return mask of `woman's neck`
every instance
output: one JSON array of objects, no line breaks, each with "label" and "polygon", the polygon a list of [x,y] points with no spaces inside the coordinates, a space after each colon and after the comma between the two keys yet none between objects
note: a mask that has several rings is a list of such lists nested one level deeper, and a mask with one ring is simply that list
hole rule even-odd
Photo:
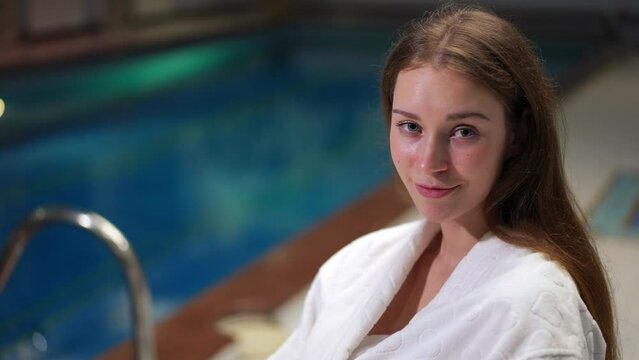
[{"label": "woman's neck", "polygon": [[454,267],[464,257],[489,229],[487,224],[483,216],[476,216],[473,218],[466,218],[466,220],[457,220],[441,223],[441,238],[439,246],[432,249],[436,251],[436,256],[440,263],[449,265]]}]

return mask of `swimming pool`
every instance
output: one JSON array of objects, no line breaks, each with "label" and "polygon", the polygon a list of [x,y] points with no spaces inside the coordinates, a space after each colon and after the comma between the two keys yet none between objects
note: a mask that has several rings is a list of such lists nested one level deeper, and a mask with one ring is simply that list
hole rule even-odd
[{"label": "swimming pool", "polygon": [[[48,203],[96,211],[117,225],[130,240],[150,281],[155,319],[162,319],[196,294],[241,268],[279,243],[304,230],[388,179],[392,172],[386,149],[385,130],[377,105],[377,80],[383,56],[393,33],[300,29],[275,29],[260,35],[248,35],[93,63],[0,75],[0,96],[8,106],[0,126],[0,235],[4,240],[20,218],[36,207]],[[88,358],[101,353],[130,334],[128,307],[122,275],[105,248],[77,229],[51,225],[40,234],[26,250],[0,300],[0,358]],[[548,42],[544,51],[549,73],[556,74],[580,60],[588,44],[577,45],[569,51],[564,47]]]},{"label": "swimming pool", "polygon": [[[107,217],[129,237],[147,274],[154,300],[155,318],[162,318],[205,287],[210,286],[274,246],[358,197],[390,176],[382,125],[377,112],[376,75],[385,44],[366,34],[341,35],[274,31],[270,34],[193,45],[126,59],[3,77],[0,90],[8,108],[3,121],[51,127],[51,132],[3,148],[0,163],[2,183],[2,234],[4,239],[18,220],[37,205],[58,204],[95,211]],[[45,229],[27,249],[0,300],[2,354],[7,357],[89,357],[100,353],[130,333],[122,277],[106,250],[79,231],[61,226]],[[45,338],[47,351],[36,350],[33,345]]]}]

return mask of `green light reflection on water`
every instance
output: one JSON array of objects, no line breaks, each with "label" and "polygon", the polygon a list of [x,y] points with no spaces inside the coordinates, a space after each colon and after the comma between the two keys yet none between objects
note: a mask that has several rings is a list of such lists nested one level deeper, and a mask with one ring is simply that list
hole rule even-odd
[{"label": "green light reflection on water", "polygon": [[6,114],[12,118],[14,125],[35,123],[42,124],[71,116],[88,109],[147,96],[181,84],[197,81],[201,81],[203,74],[212,74],[224,68],[235,60],[245,57],[254,49],[249,42],[227,42],[191,46],[102,64],[85,66],[78,69],[42,74],[38,77],[22,80],[16,80],[14,84],[5,84],[12,89],[7,91],[6,98],[12,105],[11,111]]}]

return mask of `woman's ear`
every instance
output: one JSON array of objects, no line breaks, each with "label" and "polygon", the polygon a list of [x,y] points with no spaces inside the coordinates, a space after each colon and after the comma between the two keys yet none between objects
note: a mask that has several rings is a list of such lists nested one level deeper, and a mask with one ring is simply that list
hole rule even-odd
[{"label": "woman's ear", "polygon": [[523,149],[523,145],[527,136],[528,124],[530,120],[531,112],[529,107],[526,107],[522,114],[520,118],[513,121],[509,127],[508,139],[507,140],[506,159],[508,159],[517,156],[521,153]]}]

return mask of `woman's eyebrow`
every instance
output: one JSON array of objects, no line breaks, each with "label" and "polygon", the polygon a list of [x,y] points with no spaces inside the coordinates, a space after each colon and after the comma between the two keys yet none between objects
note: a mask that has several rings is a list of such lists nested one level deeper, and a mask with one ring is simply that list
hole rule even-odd
[{"label": "woman's eyebrow", "polygon": [[[457,121],[462,120],[466,118],[475,117],[490,121],[490,118],[483,114],[479,112],[469,111],[460,112],[448,114],[446,120],[449,121]],[[415,120],[422,120],[416,114],[398,109],[393,109],[391,113],[396,113]]]},{"label": "woman's eyebrow", "polygon": [[417,120],[421,120],[418,115],[412,113],[397,109],[393,109],[392,112],[393,113],[399,114],[412,119]]},{"label": "woman's eyebrow", "polygon": [[487,116],[481,113],[477,112],[470,111],[468,112],[464,112],[452,113],[447,115],[447,121],[456,121],[466,119],[464,118],[475,117],[480,118],[486,120],[491,120]]}]

